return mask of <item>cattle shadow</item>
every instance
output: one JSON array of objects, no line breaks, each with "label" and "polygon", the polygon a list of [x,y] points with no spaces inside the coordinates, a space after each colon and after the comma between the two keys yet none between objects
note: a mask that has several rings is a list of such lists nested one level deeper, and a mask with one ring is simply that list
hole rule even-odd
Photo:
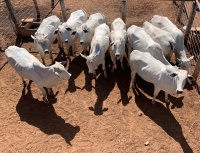
[{"label": "cattle shadow", "polygon": [[151,99],[147,98],[137,87],[135,92],[134,90],[133,90],[135,94],[135,100],[136,104],[145,115],[147,116],[159,126],[171,137],[180,144],[181,148],[182,148],[184,153],[193,153],[193,152],[191,148],[187,142],[185,136],[184,138],[183,132],[181,126],[176,119],[169,109],[166,109],[166,108],[163,104],[159,103],[156,104],[156,107],[152,107],[151,103]]},{"label": "cattle shadow", "polygon": [[57,134],[61,135],[65,140],[67,144],[71,145],[71,140],[73,140],[76,134],[80,131],[80,127],[78,126],[73,126],[69,123],[65,123],[65,121],[62,117],[57,115],[54,109],[53,105],[48,106],[43,102],[33,98],[30,88],[29,84],[27,88],[27,94],[26,91],[26,86],[23,88],[21,97],[16,107],[16,110],[20,117],[20,120],[28,123],[29,124],[38,128],[43,132],[48,135]]},{"label": "cattle shadow", "polygon": [[83,89],[81,88],[77,86],[76,87],[75,81],[84,69],[86,69],[86,65],[84,57],[83,59],[80,55],[78,56],[77,56],[73,59],[69,65],[68,70],[68,72],[72,74],[68,82],[68,87],[65,93],[69,91],[70,92],[74,92],[78,89]]},{"label": "cattle shadow", "polygon": [[[103,102],[106,100],[110,93],[113,89],[115,85],[115,74],[113,73],[111,73],[111,59],[109,55],[107,50],[105,57],[105,67],[106,65],[107,78],[104,77],[104,73],[102,69],[102,65],[100,65],[96,71],[96,75],[98,78],[96,76],[95,80],[95,87],[94,87],[96,95],[97,95],[97,100],[94,106],[89,107],[89,110],[94,111],[94,114],[97,115],[101,115],[105,112],[108,111],[108,108],[103,108]],[[90,82],[91,78],[91,75],[87,77],[87,81]],[[88,75],[88,69],[87,70],[85,73],[87,73],[86,75]],[[88,86],[90,84],[89,82]]]},{"label": "cattle shadow", "polygon": [[114,78],[120,91],[121,97],[121,98],[118,102],[118,103],[122,102],[122,103],[125,107],[129,102],[132,97],[128,97],[128,93],[130,88],[131,72],[131,71],[127,64],[127,62],[124,58],[123,62],[124,64],[124,69],[121,68],[120,61],[117,61],[117,69],[115,69],[114,74],[115,75]]},{"label": "cattle shadow", "polygon": [[[154,85],[153,84],[146,81],[140,77],[140,76],[136,74],[136,86],[140,88],[144,93],[151,97],[151,99],[153,99],[154,87]],[[180,97],[175,97],[172,95],[168,95],[168,98],[170,102],[170,104],[172,104],[171,108],[173,109],[175,108],[179,108],[183,107],[183,101],[182,101],[184,97],[181,95],[178,96]],[[165,103],[165,95],[163,91],[160,91],[155,101],[159,100],[167,106],[165,107],[169,107],[170,106]]]},{"label": "cattle shadow", "polygon": [[113,79],[114,75],[113,73],[109,74],[107,78],[105,78],[103,73],[102,72],[96,80],[95,83],[95,92],[97,96],[97,100],[94,106],[95,107],[89,107],[89,110],[94,111],[94,114],[97,115],[101,115],[106,111],[108,111],[108,108],[103,108],[103,103],[107,98],[114,87],[115,85],[115,80]]}]

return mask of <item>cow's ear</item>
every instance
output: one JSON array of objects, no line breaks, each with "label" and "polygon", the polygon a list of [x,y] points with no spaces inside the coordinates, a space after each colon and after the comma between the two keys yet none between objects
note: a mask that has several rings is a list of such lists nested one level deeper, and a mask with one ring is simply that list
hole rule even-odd
[{"label": "cow's ear", "polygon": [[75,35],[76,33],[76,31],[73,31],[71,35]]},{"label": "cow's ear", "polygon": [[188,74],[188,79],[191,81],[195,81],[195,79],[192,75]]},{"label": "cow's ear", "polygon": [[36,37],[32,35],[31,36],[31,37],[34,41],[36,38]]},{"label": "cow's ear", "polygon": [[192,56],[188,59],[191,60],[195,57],[193,56]]},{"label": "cow's ear", "polygon": [[65,29],[68,31],[72,31],[72,29],[68,27]]},{"label": "cow's ear", "polygon": [[83,31],[86,33],[90,32],[89,31],[85,29]]},{"label": "cow's ear", "polygon": [[100,49],[96,54],[95,56],[99,55],[100,53]]},{"label": "cow's ear", "polygon": [[59,33],[58,32],[58,29],[56,29],[54,33],[55,34]]},{"label": "cow's ear", "polygon": [[110,45],[111,46],[115,43],[113,42],[111,42]]},{"label": "cow's ear", "polygon": [[177,73],[171,73],[170,76],[173,77],[177,76]]},{"label": "cow's ear", "polygon": [[80,53],[81,56],[87,60],[87,56],[84,55]]},{"label": "cow's ear", "polygon": [[45,40],[48,36],[49,35],[44,35]]},{"label": "cow's ear", "polygon": [[67,64],[67,61],[60,61],[62,62],[58,62],[63,65],[63,66]]}]

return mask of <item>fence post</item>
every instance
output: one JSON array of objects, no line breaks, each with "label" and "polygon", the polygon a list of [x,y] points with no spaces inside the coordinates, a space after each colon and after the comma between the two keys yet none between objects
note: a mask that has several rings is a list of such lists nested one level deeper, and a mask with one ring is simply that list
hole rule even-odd
[{"label": "fence post", "polygon": [[195,67],[194,74],[193,72],[193,76],[197,81],[198,74],[199,76],[200,66],[200,57],[199,55],[197,63]]},{"label": "fence post", "polygon": [[192,7],[188,21],[188,25],[187,23],[186,30],[184,36],[184,43],[187,44],[187,42],[191,28],[193,23],[196,12],[197,5],[196,2],[193,2],[192,5]]},{"label": "fence post", "polygon": [[64,22],[68,21],[67,20],[66,10],[64,2],[64,0],[60,0],[60,6],[62,11],[63,19],[64,17]]},{"label": "fence post", "polygon": [[11,0],[4,0],[6,4],[8,10],[12,20],[13,21],[15,26],[17,36],[18,35],[20,35],[20,31],[18,27],[19,25],[19,23],[14,13],[13,7],[10,1]]},{"label": "fence post", "polygon": [[180,22],[181,17],[183,10],[185,1],[181,1],[181,2],[178,14],[177,19],[178,22]]},{"label": "fence post", "polygon": [[40,21],[40,13],[39,8],[37,2],[37,0],[33,0],[35,8],[37,13],[37,17],[36,21]]},{"label": "fence post", "polygon": [[124,22],[125,24],[126,22],[126,0],[122,0],[122,19]]}]

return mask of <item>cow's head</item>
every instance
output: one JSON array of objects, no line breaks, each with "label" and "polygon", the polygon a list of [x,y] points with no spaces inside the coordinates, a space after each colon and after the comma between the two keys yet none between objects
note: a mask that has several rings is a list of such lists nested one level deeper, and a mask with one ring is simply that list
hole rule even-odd
[{"label": "cow's head", "polygon": [[86,59],[86,63],[88,67],[90,75],[91,74],[95,74],[95,70],[99,67],[98,66],[96,62],[97,61],[97,57],[100,53],[100,52],[99,50],[95,55],[91,54],[88,56],[86,56],[80,53],[81,56]]},{"label": "cow's head", "polygon": [[69,72],[67,72],[64,66],[65,63],[66,65],[67,61],[62,61],[64,62],[54,62],[56,63],[52,65],[51,68],[53,68],[53,71],[56,76],[60,78],[60,80],[65,78],[66,77],[69,79],[71,75]]},{"label": "cow's head", "polygon": [[115,34],[112,32],[111,33],[111,38],[112,40],[110,44],[112,51],[117,60],[118,60],[122,57],[120,56],[123,56],[123,52],[125,51],[126,35],[126,34],[118,32],[119,33]]},{"label": "cow's head", "polygon": [[49,52],[49,47],[50,49],[51,44],[49,40],[47,35],[42,34],[38,34],[34,36],[32,35],[31,34],[31,38],[34,39],[34,43],[36,48],[45,54]]},{"label": "cow's head", "polygon": [[186,70],[189,74],[189,69],[191,65],[191,62],[190,61],[195,57],[193,56],[189,57],[191,58],[179,59],[177,57],[178,66],[179,66],[184,70]]},{"label": "cow's head", "polygon": [[[182,94],[183,90],[184,87],[186,82],[187,78],[191,79],[192,78],[188,77],[188,72],[185,70],[179,69],[176,67],[173,68],[175,69],[170,69],[173,71],[169,72],[169,76],[173,79],[174,84],[173,83],[172,86],[174,85],[176,87],[176,94]],[[171,64],[170,66],[172,67]]]},{"label": "cow's head", "polygon": [[91,31],[91,28],[90,30],[84,22],[77,30],[77,33],[80,44],[82,44],[82,45],[86,43],[91,42],[93,34],[95,33]]}]

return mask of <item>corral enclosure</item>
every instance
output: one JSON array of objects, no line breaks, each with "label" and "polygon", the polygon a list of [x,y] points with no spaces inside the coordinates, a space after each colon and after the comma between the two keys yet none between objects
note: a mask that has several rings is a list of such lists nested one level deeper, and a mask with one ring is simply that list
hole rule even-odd
[{"label": "corral enclosure", "polygon": [[[109,55],[106,59],[107,65],[108,78],[104,79],[101,67],[99,67],[96,80],[91,78],[88,74],[88,70],[84,59],[78,55],[82,50],[78,42],[76,42],[77,57],[71,57],[71,63],[68,63],[66,68],[72,75],[69,81],[64,80],[53,90],[57,97],[52,100],[52,106],[48,107],[43,103],[41,93],[33,82],[24,88],[21,79],[6,61],[3,51],[0,52],[0,96],[1,101],[0,106],[1,110],[0,129],[1,136],[0,143],[0,152],[72,152],[76,153],[80,152],[84,153],[93,152],[125,152],[129,153],[136,152],[164,152],[162,153],[177,152],[195,153],[199,152],[200,135],[199,128],[200,124],[199,119],[200,99],[195,87],[187,83],[183,95],[170,95],[169,99],[171,103],[168,110],[164,102],[164,94],[162,91],[157,98],[156,107],[152,107],[151,102],[153,91],[153,85],[144,81],[139,76],[136,79],[138,83],[136,92],[131,89],[130,77],[130,71],[125,60],[125,70],[118,68],[113,74],[109,64],[110,60]],[[171,1],[154,1],[146,0],[142,1],[134,0],[127,0],[126,17],[127,28],[133,24],[141,26],[144,21],[148,20],[155,14],[166,16],[181,29],[182,25],[176,21],[179,3],[176,5]],[[87,0],[81,1],[77,0],[69,1],[65,0],[65,4],[67,9],[67,15],[78,9],[84,9],[89,15],[98,12],[105,14],[109,26],[114,19],[121,16],[121,1],[115,0],[100,1],[96,0]],[[1,12],[0,17],[4,19],[0,24],[1,43],[3,50],[9,45],[14,44],[16,37],[9,20],[8,13],[5,7],[1,7]],[[31,0],[21,2],[16,0],[12,0],[13,7],[18,15],[17,17],[19,21],[26,18],[36,18],[37,13]],[[48,0],[43,1],[37,0],[42,19],[47,15],[56,14],[63,22],[63,18],[58,1],[54,1],[55,8],[51,11],[51,7],[52,1]],[[23,36],[20,40],[20,45],[28,50],[40,60],[40,56],[33,46],[32,39]],[[66,60],[66,56],[59,52],[58,46],[55,42],[53,45],[53,55],[54,59],[59,61]],[[194,59],[190,70],[193,71],[196,63]],[[5,6],[4,0],[0,0],[0,5]],[[191,2],[187,2],[187,6],[191,7]],[[183,15],[181,21],[186,21]],[[188,57],[192,55],[187,52]],[[49,59],[48,64],[52,63]],[[199,85],[200,81],[196,80]]]}]

